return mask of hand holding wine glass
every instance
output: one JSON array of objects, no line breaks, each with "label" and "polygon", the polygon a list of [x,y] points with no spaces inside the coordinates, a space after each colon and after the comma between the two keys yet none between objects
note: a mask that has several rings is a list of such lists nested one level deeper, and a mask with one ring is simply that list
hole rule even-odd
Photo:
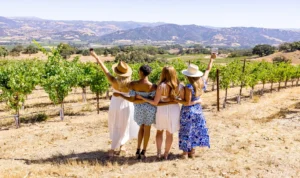
[{"label": "hand holding wine glass", "polygon": [[216,59],[218,52],[218,48],[211,48],[211,57],[212,59]]}]

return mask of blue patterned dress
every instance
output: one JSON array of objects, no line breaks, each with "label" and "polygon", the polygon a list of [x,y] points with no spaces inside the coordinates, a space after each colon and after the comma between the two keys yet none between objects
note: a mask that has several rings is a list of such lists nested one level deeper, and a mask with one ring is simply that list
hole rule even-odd
[{"label": "blue patterned dress", "polygon": [[[206,128],[206,121],[200,104],[194,104],[196,105],[188,106],[182,106],[182,107],[180,115],[180,121],[179,142],[179,148],[185,152],[191,152],[192,149],[197,146],[204,147],[210,147],[209,137],[208,132],[208,128]],[[192,90],[192,101],[195,101],[199,99],[199,97],[195,97],[195,93],[193,88],[191,84],[186,85],[186,87]]]},{"label": "blue patterned dress", "polygon": [[[148,103],[144,103],[140,104],[134,104],[134,119],[136,123],[140,126],[144,124],[145,125],[151,125],[155,122],[156,110],[157,110],[156,106],[154,106]],[[153,98],[155,95],[156,91],[148,92],[140,92],[131,90],[129,93],[130,96],[134,96],[139,95],[146,98],[153,99]]]}]

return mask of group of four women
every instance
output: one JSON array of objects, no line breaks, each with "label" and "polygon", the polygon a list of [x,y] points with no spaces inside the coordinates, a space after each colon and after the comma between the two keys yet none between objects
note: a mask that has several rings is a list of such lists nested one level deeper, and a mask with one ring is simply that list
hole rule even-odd
[{"label": "group of four women", "polygon": [[[167,159],[170,151],[173,140],[173,134],[179,130],[179,148],[183,151],[182,158],[193,157],[195,153],[194,148],[198,146],[203,147],[210,147],[208,131],[206,127],[206,122],[202,111],[200,95],[205,88],[209,73],[212,67],[216,54],[212,54],[207,69],[204,74],[200,71],[197,66],[193,64],[189,64],[188,69],[181,71],[187,78],[190,84],[183,86],[178,79],[176,70],[171,66],[164,67],[161,74],[159,83],[157,85],[152,83],[147,79],[152,69],[147,65],[142,65],[139,69],[139,80],[135,81],[131,81],[132,70],[129,65],[122,61],[111,66],[116,76],[115,78],[109,71],[93,50],[91,50],[91,54],[97,61],[100,65],[113,89],[114,93],[112,97],[109,109],[108,118],[110,137],[112,141],[111,148],[109,155],[111,158],[116,153],[116,149],[125,150],[123,146],[129,139],[138,137],[138,141],[136,155],[137,159],[146,159],[146,152],[150,136],[151,125],[154,124],[157,130],[156,137],[157,157]],[[161,150],[163,139],[163,132],[166,131],[165,149],[162,156]],[[182,104],[181,111],[179,104]],[[141,150],[142,142],[143,146]]]}]

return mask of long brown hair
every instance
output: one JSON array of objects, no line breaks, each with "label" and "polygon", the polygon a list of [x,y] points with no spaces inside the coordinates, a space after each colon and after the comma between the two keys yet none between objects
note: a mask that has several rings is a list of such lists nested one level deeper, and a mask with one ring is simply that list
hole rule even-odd
[{"label": "long brown hair", "polygon": [[178,91],[175,90],[177,90],[179,85],[179,81],[177,77],[177,73],[174,67],[170,66],[165,66],[162,71],[160,78],[159,85],[163,83],[164,83],[170,87],[170,98],[172,99],[176,98]]},{"label": "long brown hair", "polygon": [[193,87],[195,94],[196,97],[198,97],[202,95],[202,90],[204,86],[204,85],[203,81],[201,77],[191,77],[187,76],[188,79],[190,83]]}]

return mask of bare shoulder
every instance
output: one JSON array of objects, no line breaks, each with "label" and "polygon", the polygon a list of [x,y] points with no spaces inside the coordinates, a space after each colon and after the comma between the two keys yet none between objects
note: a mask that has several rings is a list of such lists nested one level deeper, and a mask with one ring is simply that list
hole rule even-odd
[{"label": "bare shoulder", "polygon": [[138,81],[131,81],[129,84],[129,88],[132,89],[136,88],[135,87],[138,83]]},{"label": "bare shoulder", "polygon": [[185,91],[190,92],[193,90],[188,86],[185,86],[184,89]]}]

